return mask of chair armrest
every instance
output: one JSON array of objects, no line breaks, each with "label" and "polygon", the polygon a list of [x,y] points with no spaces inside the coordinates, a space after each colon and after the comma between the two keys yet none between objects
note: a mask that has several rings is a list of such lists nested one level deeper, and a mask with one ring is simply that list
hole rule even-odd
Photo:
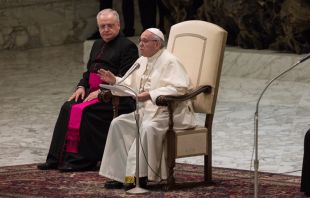
[{"label": "chair armrest", "polygon": [[107,103],[111,102],[112,103],[113,111],[113,116],[114,118],[118,116],[119,115],[118,108],[119,110],[119,105],[120,97],[118,96],[114,96],[110,90],[101,90],[101,91],[98,95],[97,97],[100,102]]},{"label": "chair armrest", "polygon": [[110,102],[113,96],[110,90],[101,90],[98,95],[97,97],[100,102],[104,102],[105,103]]},{"label": "chair armrest", "polygon": [[156,105],[161,106],[168,106],[169,103],[174,102],[180,102],[185,101],[191,99],[201,93],[203,93],[207,94],[211,93],[212,89],[212,87],[208,85],[204,85],[199,87],[195,89],[194,89],[190,92],[186,94],[182,95],[162,95],[156,98]]}]

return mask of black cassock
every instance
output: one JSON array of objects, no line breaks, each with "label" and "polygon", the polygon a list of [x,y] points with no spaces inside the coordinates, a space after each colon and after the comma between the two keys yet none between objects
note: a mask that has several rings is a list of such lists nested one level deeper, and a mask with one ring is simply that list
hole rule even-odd
[{"label": "black cassock", "polygon": [[[111,102],[107,103],[98,103],[88,106],[83,110],[80,128],[80,140],[78,146],[78,153],[69,153],[65,152],[66,135],[68,128],[69,117],[71,106],[76,103],[74,100],[63,103],[55,127],[49,151],[46,162],[60,165],[68,165],[75,169],[80,170],[95,167],[98,161],[101,161],[105,145],[107,135],[111,120],[113,119],[113,111]],[[117,76],[123,76],[130,67],[131,67],[138,57],[138,50],[136,45],[121,34],[113,40],[107,43],[101,39],[95,41],[92,47],[89,60],[87,66],[87,71],[83,73],[83,77],[80,81],[77,86],[82,86],[89,90],[89,80],[90,72],[96,72],[98,69],[103,68],[110,71]],[[135,103],[133,99],[129,97],[121,97],[119,107],[119,114],[132,112],[135,108]],[[83,102],[82,101],[78,101],[77,103]]]},{"label": "black cassock", "polygon": [[310,130],[308,130],[305,136],[304,143],[304,153],[302,169],[301,184],[301,192],[303,192],[309,196],[310,196]]}]

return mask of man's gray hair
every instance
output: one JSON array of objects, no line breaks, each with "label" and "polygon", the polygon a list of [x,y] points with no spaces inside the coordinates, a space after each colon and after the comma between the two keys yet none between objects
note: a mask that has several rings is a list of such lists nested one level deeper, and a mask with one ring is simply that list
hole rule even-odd
[{"label": "man's gray hair", "polygon": [[96,19],[97,17],[97,21],[101,15],[109,14],[112,13],[114,15],[117,22],[120,22],[120,18],[118,12],[115,10],[109,8],[105,9],[102,10],[98,13]]}]

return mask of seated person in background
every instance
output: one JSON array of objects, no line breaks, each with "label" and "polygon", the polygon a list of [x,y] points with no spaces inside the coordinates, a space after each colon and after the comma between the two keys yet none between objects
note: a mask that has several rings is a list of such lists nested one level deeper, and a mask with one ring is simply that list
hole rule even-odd
[{"label": "seated person in background", "polygon": [[302,169],[301,182],[301,192],[305,192],[303,193],[307,196],[310,196],[310,130],[308,130],[305,136],[304,141],[304,153]]},{"label": "seated person in background", "polygon": [[[40,170],[57,169],[64,171],[72,171],[89,170],[96,167],[97,162],[101,160],[110,123],[113,118],[113,111],[111,103],[102,103],[98,101],[97,96],[100,91],[99,84],[103,83],[97,73],[98,70],[102,68],[111,72],[117,76],[123,76],[139,56],[137,46],[120,33],[120,27],[119,14],[114,10],[110,9],[106,9],[99,12],[97,16],[97,21],[100,34],[102,39],[96,40],[92,47],[89,60],[87,66],[87,71],[83,73],[83,77],[78,84],[76,90],[68,100],[63,105],[56,123],[49,151],[46,162],[37,166]],[[135,103],[133,99],[129,97],[124,97],[120,99],[119,114],[132,112],[135,108]]]},{"label": "seated person in background", "polygon": [[[142,33],[139,44],[140,52],[142,56],[135,62],[140,64],[140,67],[131,74],[122,84],[130,87],[138,93],[139,109],[139,127],[142,149],[141,147],[139,159],[140,161],[139,171],[141,187],[146,187],[147,180],[158,181],[162,179],[167,179],[167,172],[165,152],[165,144],[166,132],[168,128],[168,112],[167,107],[160,107],[155,104],[156,98],[161,95],[169,95],[184,94],[188,92],[191,86],[191,83],[185,69],[178,59],[164,48],[164,37],[161,31],[155,28],[149,28]],[[135,117],[135,112],[121,115],[112,121],[110,127],[100,169],[99,174],[113,180],[105,183],[105,187],[109,189],[118,188],[124,188],[127,190],[134,187],[136,164],[136,139],[137,127]],[[185,102],[177,106],[174,112],[174,118],[175,128],[192,128],[194,125],[194,114],[191,102]],[[111,84],[119,83],[120,78],[101,68],[98,72],[102,80]]]}]

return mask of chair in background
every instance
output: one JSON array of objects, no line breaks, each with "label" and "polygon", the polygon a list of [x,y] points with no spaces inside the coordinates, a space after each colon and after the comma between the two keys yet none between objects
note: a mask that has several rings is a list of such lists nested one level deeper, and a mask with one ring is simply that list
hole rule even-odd
[{"label": "chair in background", "polygon": [[[167,134],[167,141],[168,179],[168,188],[171,188],[175,183],[173,171],[175,164],[175,158],[204,155],[204,182],[211,182],[212,178],[212,125],[216,102],[222,66],[224,52],[227,36],[227,32],[222,28],[214,24],[204,21],[192,20],[176,24],[171,27],[170,33],[167,45],[167,49],[175,55],[184,65],[192,81],[194,88],[191,93],[180,96],[161,96],[157,98],[156,105],[168,106],[169,114],[169,128]],[[204,126],[200,126],[193,129],[181,130],[173,130],[173,105],[186,100],[192,100],[195,112],[198,113],[204,113],[206,116]]]}]

